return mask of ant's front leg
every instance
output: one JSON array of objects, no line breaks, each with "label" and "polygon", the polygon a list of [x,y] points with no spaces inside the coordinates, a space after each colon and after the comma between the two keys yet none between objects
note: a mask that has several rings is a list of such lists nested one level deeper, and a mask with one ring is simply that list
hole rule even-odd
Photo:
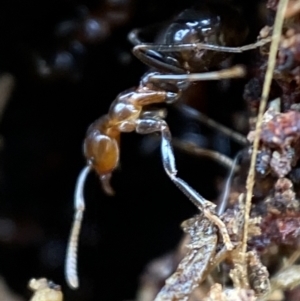
[{"label": "ant's front leg", "polygon": [[176,167],[174,154],[173,149],[171,143],[171,133],[167,124],[164,120],[145,118],[147,119],[138,119],[136,122],[136,132],[142,134],[148,134],[156,132],[161,132],[161,153],[163,162],[163,166],[167,174],[170,178],[183,193],[201,210],[203,211],[204,215],[218,227],[222,235],[224,243],[229,251],[234,247],[231,242],[225,225],[215,213],[215,209],[216,205],[209,201],[205,199],[184,181],[181,178],[177,177],[177,171]]},{"label": "ant's front leg", "polygon": [[179,66],[174,65],[174,62],[173,62],[171,57],[162,55],[157,51],[155,50],[150,50],[144,51],[140,49],[139,45],[138,45],[134,47],[132,51],[135,56],[143,63],[148,66],[152,68],[156,68],[156,69],[161,71],[162,72],[172,73],[179,74],[185,73],[185,69],[184,69]]}]

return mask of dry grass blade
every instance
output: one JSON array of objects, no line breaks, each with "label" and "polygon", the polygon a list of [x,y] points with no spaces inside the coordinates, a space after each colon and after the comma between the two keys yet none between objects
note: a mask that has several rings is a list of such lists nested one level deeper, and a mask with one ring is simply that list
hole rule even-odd
[{"label": "dry grass blade", "polygon": [[[249,173],[247,179],[246,186],[247,190],[246,199],[245,213],[244,230],[241,253],[243,257],[243,262],[246,263],[246,257],[248,234],[249,218],[253,191],[255,178],[255,167],[258,150],[259,142],[260,138],[263,115],[265,111],[268,97],[269,96],[270,88],[276,61],[276,57],[279,45],[281,34],[282,27],[285,16],[285,13],[288,2],[288,0],[280,0],[278,6],[274,27],[270,51],[267,68],[259,110],[256,126],[252,153],[250,166]],[[243,265],[246,267],[246,264]]]}]

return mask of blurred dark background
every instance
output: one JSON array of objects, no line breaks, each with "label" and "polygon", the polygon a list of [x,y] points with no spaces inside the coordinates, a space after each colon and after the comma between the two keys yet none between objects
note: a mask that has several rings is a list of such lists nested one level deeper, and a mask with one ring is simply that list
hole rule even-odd
[{"label": "blurred dark background", "polygon": [[[0,4],[0,73],[10,73],[14,79],[14,88],[3,113],[0,128],[2,138],[0,192],[0,273],[14,291],[29,299],[27,283],[31,277],[46,277],[61,285],[65,293],[65,300],[128,300],[134,298],[140,275],[148,262],[174,248],[182,235],[180,223],[197,212],[196,208],[180,193],[163,172],[157,140],[147,139],[136,134],[124,134],[122,138],[120,167],[113,176],[112,184],[116,192],[116,197],[108,197],[104,194],[94,173],[89,176],[85,190],[87,206],[79,246],[79,274],[81,285],[78,291],[68,289],[64,279],[64,257],[73,214],[73,193],[77,175],[85,163],[82,153],[82,143],[88,125],[107,111],[110,104],[118,93],[137,84],[146,67],[132,56],[127,34],[131,29],[145,26],[166,20],[190,5],[193,1],[151,0],[36,1],[2,0]],[[245,106],[242,96],[245,79],[233,82],[224,90],[219,83],[208,83],[200,91],[206,114],[228,126],[232,126],[234,113],[243,117]],[[219,192],[216,188],[218,181],[227,175],[228,171],[216,163],[175,150],[179,175],[207,198],[215,199]],[[175,138],[195,137],[200,146],[216,150],[233,157],[239,147],[219,133],[206,128],[198,122],[183,116],[180,111],[170,107],[167,119]],[[255,40],[260,26],[257,1],[240,1],[250,25],[249,41]],[[237,62],[249,63],[249,54],[243,54],[233,60]]]}]

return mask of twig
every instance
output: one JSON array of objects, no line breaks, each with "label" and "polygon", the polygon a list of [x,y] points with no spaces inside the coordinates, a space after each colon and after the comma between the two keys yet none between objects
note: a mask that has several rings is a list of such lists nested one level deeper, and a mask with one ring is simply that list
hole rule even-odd
[{"label": "twig", "polygon": [[246,187],[247,191],[246,195],[246,199],[244,221],[244,225],[243,238],[241,250],[242,262],[244,262],[244,267],[246,267],[246,257],[248,234],[249,217],[250,213],[253,190],[255,178],[255,167],[260,137],[261,131],[262,121],[263,115],[265,111],[270,89],[270,85],[272,80],[276,61],[276,57],[279,45],[281,35],[281,31],[283,23],[288,0],[280,0],[277,10],[274,27],[268,63],[267,68],[259,110],[256,126],[255,132],[255,136],[254,140],[249,173],[247,178]]}]

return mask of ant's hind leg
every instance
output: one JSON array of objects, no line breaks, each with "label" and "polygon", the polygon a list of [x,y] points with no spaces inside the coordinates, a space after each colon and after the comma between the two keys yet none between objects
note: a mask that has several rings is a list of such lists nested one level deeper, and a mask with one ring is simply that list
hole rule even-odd
[{"label": "ant's hind leg", "polygon": [[147,134],[157,132],[161,132],[161,151],[163,163],[163,166],[167,174],[170,178],[183,193],[201,210],[202,210],[205,216],[218,227],[222,235],[225,244],[228,250],[232,250],[233,246],[231,242],[225,225],[224,224],[215,213],[215,209],[216,205],[209,201],[204,198],[199,194],[183,180],[177,177],[177,173],[174,154],[173,149],[171,143],[171,134],[169,128],[167,124],[164,120],[146,119],[138,119],[136,126],[136,132],[142,134]]}]

